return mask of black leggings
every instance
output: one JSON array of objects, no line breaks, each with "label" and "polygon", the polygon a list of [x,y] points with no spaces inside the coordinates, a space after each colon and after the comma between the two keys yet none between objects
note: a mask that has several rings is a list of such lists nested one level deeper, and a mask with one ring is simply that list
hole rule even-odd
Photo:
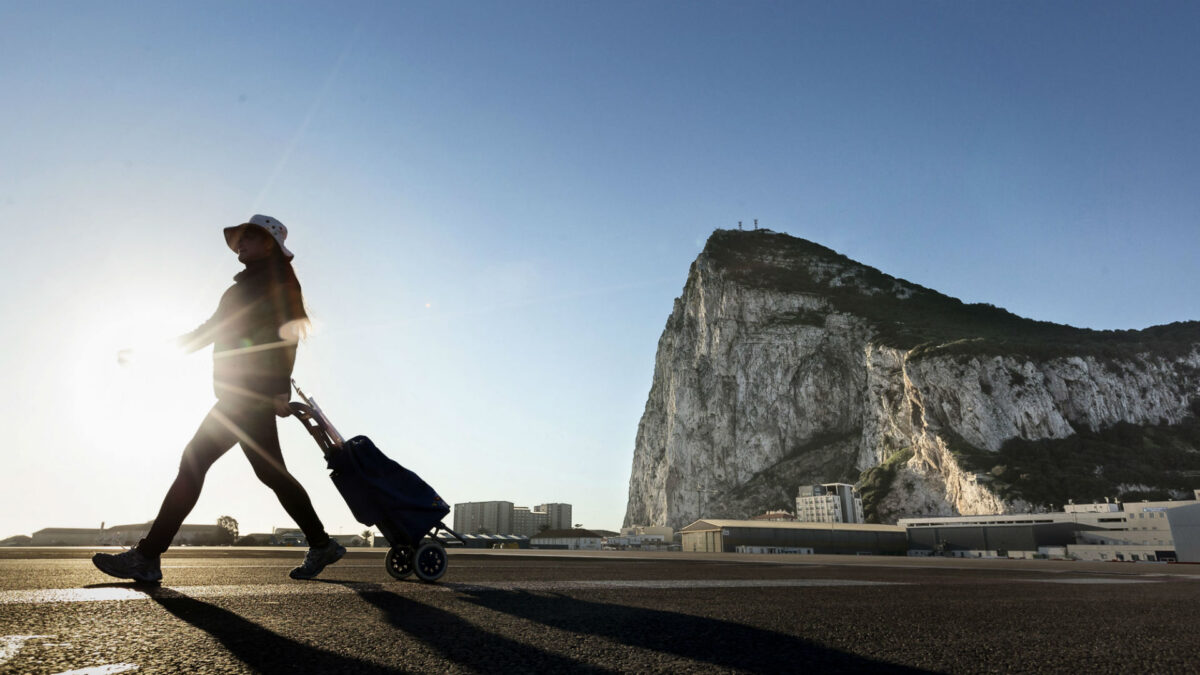
[{"label": "black leggings", "polygon": [[185,449],[177,476],[166,496],[149,532],[136,548],[147,557],[157,557],[168,548],[184,520],[198,500],[207,470],[236,443],[241,445],[258,478],[275,492],[284,508],[305,534],[310,546],[319,547],[328,543],[329,537],[314,510],[306,491],[286,469],[279,442],[273,407],[261,403],[222,399],[212,408]]}]

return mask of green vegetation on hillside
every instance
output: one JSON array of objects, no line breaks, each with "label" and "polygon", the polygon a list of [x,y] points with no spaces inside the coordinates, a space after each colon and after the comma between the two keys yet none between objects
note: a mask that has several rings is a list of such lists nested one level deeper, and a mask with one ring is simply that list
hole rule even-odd
[{"label": "green vegetation on hillside", "polygon": [[[1186,321],[1139,330],[1099,331],[1028,319],[989,304],[970,304],[870,268],[813,242],[768,231],[717,231],[711,236],[704,253],[725,278],[748,287],[807,294],[825,299],[835,311],[858,316],[873,326],[875,343],[911,351],[909,359],[932,357],[1012,356],[1038,362],[1072,356],[1095,357],[1118,369],[1146,354],[1156,358],[1175,359],[1191,354],[1200,344],[1200,321]],[[1070,498],[1080,502],[1115,497],[1122,500],[1159,499],[1184,495],[1200,487],[1200,405],[1193,416],[1180,425],[1138,425],[1122,423],[1096,432],[1085,431],[1065,439],[1037,440],[1011,439],[997,453],[974,447],[948,429],[939,432],[964,469],[978,475],[1000,498],[1060,506]],[[859,482],[867,521],[879,520],[879,507],[892,489],[900,466],[911,457],[911,451],[898,450],[882,465],[863,472]],[[805,311],[775,318],[774,324],[822,325],[821,312]],[[1200,380],[1200,372],[1177,362],[1176,372],[1188,381]],[[1016,371],[1009,374],[1019,386],[1025,376]]]},{"label": "green vegetation on hillside", "polygon": [[753,515],[769,510],[795,510],[796,486],[808,483],[837,482],[852,482],[858,473],[855,467],[855,454],[847,451],[846,447],[858,441],[858,432],[841,432],[821,435],[798,447],[770,466],[758,472],[744,483],[732,489],[723,499],[730,505],[740,505],[740,514]]},{"label": "green vegetation on hillside", "polygon": [[[986,476],[991,489],[1003,499],[1020,498],[1034,504],[1062,505],[1069,499],[1084,502],[1111,497],[1127,501],[1138,499],[1165,499],[1200,488],[1200,422],[1193,416],[1179,425],[1138,425],[1122,423],[1094,432],[1085,430],[1067,438],[1032,440],[1011,438],[996,453],[976,448],[959,439],[951,439],[950,448],[964,469]],[[1147,486],[1141,489],[1121,486]]]},{"label": "green vegetation on hillside", "polygon": [[[723,269],[728,278],[748,286],[817,295],[827,299],[838,311],[853,314],[871,322],[879,344],[913,351],[912,358],[940,355],[1018,355],[1037,361],[1067,356],[1093,356],[1107,360],[1124,359],[1145,351],[1168,358],[1187,355],[1200,340],[1200,321],[1186,321],[1139,330],[1099,331],[1023,318],[990,304],[968,304],[937,292],[885,274],[810,241],[768,231],[717,230],[710,238],[704,253]],[[842,269],[836,285],[813,276],[813,268],[832,264]],[[913,292],[907,299],[896,297],[896,290],[903,287]]]},{"label": "green vegetation on hillside", "polygon": [[877,523],[882,522],[879,512],[879,507],[885,498],[890,494],[898,469],[912,458],[914,452],[910,449],[903,449],[892,454],[880,465],[873,467],[862,473],[858,486],[859,493],[862,500],[864,520],[869,523]]}]

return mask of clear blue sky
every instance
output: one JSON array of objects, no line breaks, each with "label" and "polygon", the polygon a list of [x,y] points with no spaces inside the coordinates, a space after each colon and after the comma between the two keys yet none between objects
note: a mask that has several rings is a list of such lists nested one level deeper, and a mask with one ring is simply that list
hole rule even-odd
[{"label": "clear blue sky", "polygon": [[[742,220],[817,241],[869,265],[971,302],[989,302],[1033,318],[1096,328],[1135,328],[1200,317],[1193,267],[1200,240],[1200,6],[1194,3],[936,2],[41,3],[0,0],[0,371],[6,466],[0,473],[0,537],[60,526],[140,522],[153,518],[186,442],[211,402],[207,353],[122,370],[115,350],[183,333],[207,317],[238,267],[219,231],[260,211],[286,222],[317,332],[302,348],[296,373],[347,433],[366,433],[454,502],[505,499],[520,505],[568,501],[585,527],[617,529],[623,517],[636,428],[650,387],[657,339],[707,234]],[[214,467],[190,523],[234,515],[247,533],[290,523],[236,449]],[[360,530],[325,476],[320,456],[298,424],[284,420],[285,455],[331,530]]]}]

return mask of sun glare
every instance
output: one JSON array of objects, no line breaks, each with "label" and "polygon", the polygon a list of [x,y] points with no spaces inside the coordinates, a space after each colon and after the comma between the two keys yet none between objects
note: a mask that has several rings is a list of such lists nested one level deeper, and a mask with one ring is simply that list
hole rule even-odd
[{"label": "sun glare", "polygon": [[103,318],[89,322],[87,330],[76,332],[64,347],[64,353],[73,357],[64,360],[56,382],[60,391],[71,392],[70,424],[77,426],[89,443],[102,444],[109,457],[139,453],[148,445],[191,432],[213,399],[210,383],[211,364],[205,350],[189,356],[173,344],[172,329],[200,323],[195,317],[172,316],[169,304],[147,299],[144,306],[125,306],[124,311],[108,313]]}]

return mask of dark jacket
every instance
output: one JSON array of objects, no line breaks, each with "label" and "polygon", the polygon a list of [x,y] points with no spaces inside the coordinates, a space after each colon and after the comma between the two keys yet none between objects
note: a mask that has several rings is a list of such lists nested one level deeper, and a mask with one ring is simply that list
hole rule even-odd
[{"label": "dark jacket", "polygon": [[214,391],[218,399],[240,398],[255,399],[290,394],[290,379],[296,355],[296,342],[280,338],[280,328],[290,321],[306,318],[300,286],[289,264],[275,259],[250,264],[234,278],[235,284],[225,291],[214,314],[198,328],[180,338],[180,342],[190,353],[213,343],[214,373]]}]

